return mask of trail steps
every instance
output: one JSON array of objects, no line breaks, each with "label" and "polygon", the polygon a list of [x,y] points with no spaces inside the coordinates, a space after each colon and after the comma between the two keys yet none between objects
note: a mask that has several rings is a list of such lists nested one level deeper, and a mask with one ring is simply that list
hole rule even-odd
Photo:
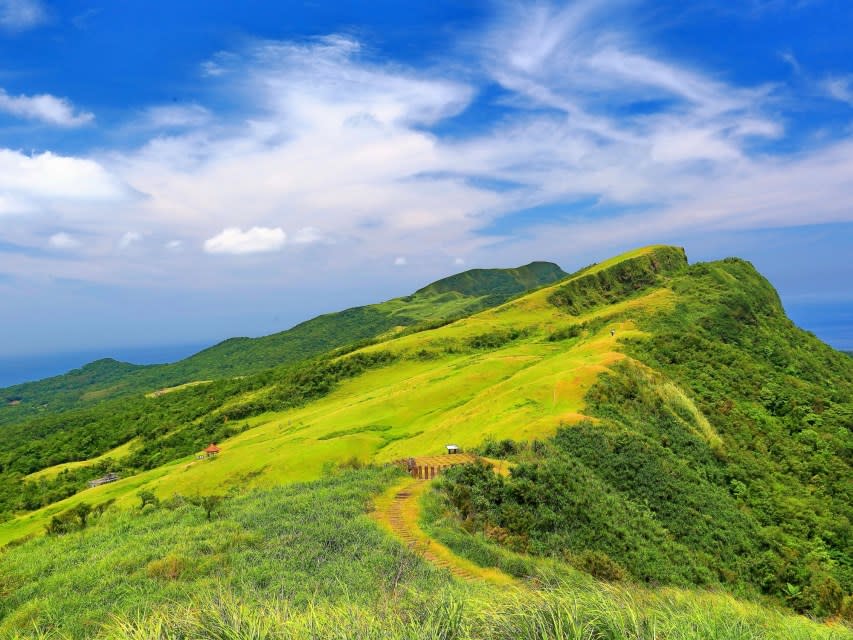
[{"label": "trail steps", "polygon": [[419,531],[413,530],[411,519],[405,517],[403,511],[405,507],[413,507],[412,512],[417,512],[416,500],[419,493],[415,489],[429,481],[420,479],[415,480],[402,490],[396,492],[385,514],[385,518],[395,536],[405,543],[409,548],[432,564],[450,571],[452,575],[467,581],[476,580],[477,577],[464,569],[433,553],[430,548],[431,544],[429,540],[425,541]]}]

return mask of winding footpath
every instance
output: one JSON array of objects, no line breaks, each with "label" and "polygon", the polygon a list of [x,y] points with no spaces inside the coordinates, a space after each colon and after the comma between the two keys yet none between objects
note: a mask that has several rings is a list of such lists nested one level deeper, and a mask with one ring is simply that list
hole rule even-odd
[{"label": "winding footpath", "polygon": [[484,580],[497,584],[508,585],[516,583],[513,578],[497,569],[481,567],[457,555],[445,545],[431,538],[420,526],[418,522],[420,511],[420,498],[429,486],[430,480],[407,478],[393,487],[377,500],[374,518],[409,548],[425,560],[436,566],[447,570],[456,578],[467,581]]}]

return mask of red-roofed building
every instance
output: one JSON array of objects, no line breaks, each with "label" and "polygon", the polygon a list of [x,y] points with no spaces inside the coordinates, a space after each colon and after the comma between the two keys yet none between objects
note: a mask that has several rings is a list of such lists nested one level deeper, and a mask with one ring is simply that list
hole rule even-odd
[{"label": "red-roofed building", "polygon": [[217,455],[221,450],[219,447],[212,443],[204,450],[204,451],[208,457],[212,457]]}]

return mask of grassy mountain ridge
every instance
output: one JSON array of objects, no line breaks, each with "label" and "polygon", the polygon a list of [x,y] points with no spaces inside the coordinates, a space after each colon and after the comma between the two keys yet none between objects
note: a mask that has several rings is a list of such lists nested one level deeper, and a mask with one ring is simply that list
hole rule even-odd
[{"label": "grassy mountain ridge", "polygon": [[667,283],[679,301],[670,308],[633,316],[642,334],[624,339],[625,358],[599,379],[586,396],[588,419],[566,427],[533,451],[512,441],[487,446],[487,454],[507,455],[519,463],[507,481],[485,469],[459,469],[450,474],[445,491],[449,506],[467,526],[516,549],[546,555],[558,553],[585,567],[590,563],[605,575],[631,576],[644,582],[709,585],[721,583],[740,592],[770,594],[800,611],[826,616],[852,613],[853,570],[850,493],[853,414],[853,367],[847,358],[789,322],[773,287],[745,261],[731,259],[693,266],[673,276]]},{"label": "grassy mountain ridge", "polygon": [[[383,459],[405,456],[411,447],[430,448],[443,447],[442,438],[458,439],[465,446],[479,442],[481,418],[472,419],[472,414],[492,412],[488,390],[498,383],[511,405],[519,383],[530,387],[535,396],[542,396],[541,376],[555,380],[560,393],[544,393],[560,400],[547,407],[539,400],[529,402],[521,412],[512,410],[490,427],[498,436],[553,431],[558,421],[553,416],[573,417],[581,406],[585,382],[570,388],[557,380],[561,367],[576,367],[576,375],[585,381],[594,379],[606,363],[620,355],[611,351],[610,341],[596,337],[576,345],[564,363],[563,354],[569,344],[540,339],[542,320],[554,327],[546,331],[552,339],[558,326],[564,324],[563,314],[546,300],[554,287],[546,287],[517,300],[435,330],[397,335],[354,354],[356,366],[344,368],[359,372],[352,384],[366,385],[364,372],[370,372],[376,363],[396,362],[402,375],[411,370],[426,377],[416,402],[427,411],[417,421],[407,414],[413,400],[405,398],[406,388],[392,394],[402,398],[399,406],[380,390],[370,404],[370,411],[394,409],[393,424],[388,417],[374,420],[384,431],[365,430],[358,415],[338,420],[355,420],[346,428],[354,437],[318,441],[312,445],[313,454],[284,476],[297,479],[318,472],[325,461],[355,445],[355,452],[377,448]],[[156,397],[141,396],[105,401],[93,407],[42,416],[0,428],[0,472],[7,480],[0,483],[0,513],[42,508],[78,490],[110,464],[103,454],[132,440],[136,442],[127,458],[117,463],[126,473],[153,468],[175,458],[193,453],[201,441],[220,440],[238,433],[258,414],[284,411],[329,394],[344,382],[333,359],[329,364],[310,363],[294,371],[276,370],[232,380],[224,380]],[[66,469],[54,478],[41,473],[37,483],[24,477],[46,467],[99,457],[99,467]],[[491,350],[518,346],[519,356],[491,358]],[[463,440],[453,425],[464,420],[472,437]],[[446,376],[447,358],[460,364],[458,376]],[[461,392],[477,394],[467,406],[454,398]],[[625,258],[648,269],[653,269],[642,255]],[[426,409],[437,402],[448,407],[448,415]],[[385,383],[381,369],[368,377],[380,386]],[[670,253],[670,248],[655,247],[646,253]],[[646,304],[666,303],[657,293]],[[518,420],[528,414],[535,422],[526,426]],[[319,437],[330,430],[318,423]],[[259,452],[261,461],[270,454]],[[623,305],[637,304],[629,299]]]},{"label": "grassy mountain ridge", "polygon": [[[111,500],[119,510],[133,508],[140,489],[167,498],[262,488],[323,477],[325,466],[356,457],[360,464],[438,453],[448,441],[516,461],[510,477],[501,480],[488,469],[467,468],[447,475],[435,530],[462,553],[479,545],[548,558],[599,577],[654,587],[664,584],[725,590],[820,616],[846,615],[851,590],[850,505],[853,362],[788,321],[774,289],[748,263],[734,259],[689,265],[680,248],[647,247],[593,266],[569,278],[442,326],[389,334],[354,351],[329,354],[299,367],[280,369],[104,407],[104,412],[58,416],[52,432],[35,423],[17,432],[35,450],[56,437],[82,447],[103,431],[104,438],[86,451],[98,456],[121,443],[108,439],[119,430],[132,449],[116,462],[126,477],[111,485],[79,491],[80,476],[76,494],[16,513],[0,526],[0,544],[43,531],[52,517]],[[194,453],[214,437],[224,448],[218,460],[195,460]],[[18,469],[0,480],[15,493],[30,485]],[[27,458],[25,450],[0,458],[7,471]]]},{"label": "grassy mountain ridge", "polygon": [[146,392],[197,380],[249,374],[311,358],[332,349],[374,337],[396,327],[443,320],[472,313],[500,303],[513,296],[555,281],[568,275],[555,264],[539,262],[512,269],[474,269],[435,282],[412,295],[375,304],[323,315],[301,323],[288,330],[260,338],[231,338],[176,363],[142,366],[106,359],[97,361],[63,375],[0,389],[0,398],[5,398],[4,406],[0,406],[0,425],[22,420],[28,416],[82,406],[106,399]]}]

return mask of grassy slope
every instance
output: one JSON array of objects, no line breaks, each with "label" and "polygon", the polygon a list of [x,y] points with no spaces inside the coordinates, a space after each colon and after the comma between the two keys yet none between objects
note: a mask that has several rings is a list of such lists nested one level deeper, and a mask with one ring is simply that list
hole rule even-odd
[{"label": "grassy slope", "polygon": [[717,594],[666,589],[661,591],[600,584],[560,563],[516,558],[525,566],[524,575],[536,578],[512,588],[454,581],[387,536],[365,513],[369,499],[400,478],[393,470],[366,469],[340,472],[314,482],[236,495],[226,500],[209,523],[200,508],[180,503],[141,510],[108,512],[84,531],[56,538],[41,538],[5,552],[0,568],[0,638],[104,639],[219,638],[369,639],[455,638],[459,640],[540,640],[650,638],[673,640],[765,640],[848,640],[851,633]]},{"label": "grassy slope", "polygon": [[[547,301],[559,286],[551,286],[438,329],[400,336],[362,349],[362,353],[389,351],[401,358],[392,366],[376,369],[345,382],[323,399],[291,410],[257,416],[244,420],[252,428],[222,444],[224,451],[216,460],[197,461],[191,456],[103,487],[92,489],[0,525],[0,544],[41,531],[51,516],[85,500],[94,503],[113,498],[128,505],[139,488],[150,489],[163,496],[207,491],[228,486],[263,486],[318,477],[327,463],[354,456],[366,460],[387,461],[409,456],[441,453],[449,440],[463,447],[473,447],[487,438],[528,438],[552,435],[560,424],[582,418],[583,395],[601,371],[623,357],[617,350],[618,341],[636,334],[629,319],[607,325],[607,317],[647,309],[665,308],[673,303],[671,295],[666,289],[638,293],[632,298],[577,318],[566,315]],[[593,322],[578,338],[552,342],[547,338],[558,329]],[[495,349],[470,346],[491,335],[508,341]],[[515,340],[507,339],[512,330],[521,333]],[[648,248],[645,257],[665,249]],[[619,330],[615,339],[609,335],[610,327]],[[238,397],[230,402],[237,405],[246,399]],[[187,392],[168,393],[173,398]]]},{"label": "grassy slope", "polygon": [[364,605],[379,601],[390,590],[397,563],[406,562],[404,584],[421,583],[426,587],[441,588],[448,580],[426,564],[418,563],[378,530],[363,512],[367,499],[396,479],[395,473],[388,471],[354,472],[305,486],[296,485],[226,500],[213,522],[206,521],[204,511],[190,505],[130,512],[111,512],[84,533],[55,538],[42,538],[4,554],[0,576],[0,638],[15,631],[31,631],[37,623],[45,632],[55,627],[80,638],[90,638],[112,614],[127,615],[189,601],[191,595],[213,587],[242,595],[256,604],[282,597],[301,605],[309,601],[327,602],[342,599]]},{"label": "grassy slope", "polygon": [[567,275],[556,264],[539,262],[512,269],[481,269],[468,271],[436,282],[410,296],[320,316],[285,331],[261,338],[232,338],[176,363],[165,365],[139,366],[107,359],[97,361],[63,375],[0,390],[0,426],[48,411],[56,411],[125,395],[142,393],[201,379],[243,375],[307,359],[332,349],[374,337],[396,327],[442,320],[467,314],[498,304],[513,296],[563,278]]},{"label": "grassy slope", "polygon": [[[620,347],[625,357],[587,393],[585,412],[596,419],[568,426],[536,449],[499,444],[519,462],[508,481],[459,469],[445,477],[460,476],[447,490],[448,499],[469,530],[480,531],[512,547],[544,555],[558,554],[577,564],[648,582],[721,585],[740,592],[769,594],[798,610],[822,617],[853,614],[853,558],[850,553],[853,510],[850,503],[853,408],[853,362],[796,327],[785,316],[775,290],[747,262],[729,259],[691,266],[666,281],[676,303],[670,308],[632,316],[645,337],[629,336]],[[575,296],[554,296],[571,308],[581,303]],[[556,288],[574,293],[578,288],[570,282]]]},{"label": "grassy slope", "polygon": [[88,467],[109,460],[120,460],[128,455],[137,442],[134,439],[129,441],[93,458],[87,460],[64,463],[47,467],[28,475],[24,478],[29,481],[37,481],[41,479],[46,479],[54,477],[63,472]]}]

